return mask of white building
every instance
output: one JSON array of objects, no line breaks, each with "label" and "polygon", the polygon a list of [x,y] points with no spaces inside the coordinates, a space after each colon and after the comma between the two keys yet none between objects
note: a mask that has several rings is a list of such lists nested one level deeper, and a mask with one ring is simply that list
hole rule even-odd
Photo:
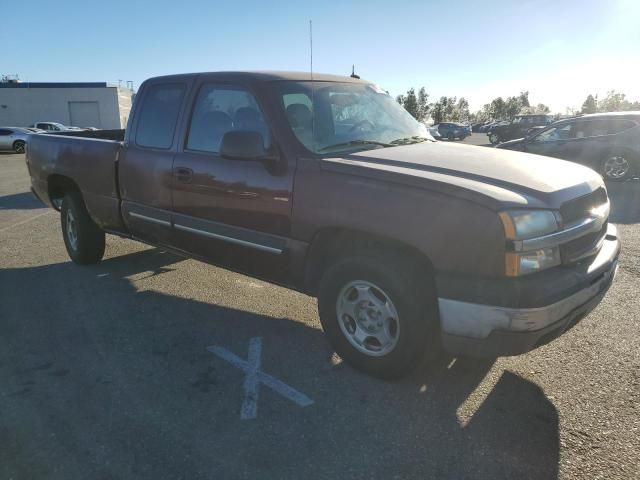
[{"label": "white building", "polygon": [[2,82],[0,86],[0,126],[27,126],[37,122],[55,122],[78,127],[93,127],[105,129],[120,129],[126,127],[132,104],[133,90],[108,85],[104,82],[86,83],[32,83]]}]

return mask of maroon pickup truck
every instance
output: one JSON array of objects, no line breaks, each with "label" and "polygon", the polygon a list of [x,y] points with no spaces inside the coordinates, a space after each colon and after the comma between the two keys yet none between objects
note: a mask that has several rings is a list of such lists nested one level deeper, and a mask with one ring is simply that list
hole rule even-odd
[{"label": "maroon pickup truck", "polygon": [[134,239],[274,282],[317,297],[322,326],[337,354],[355,367],[381,377],[399,377],[441,347],[455,354],[489,356],[516,355],[538,347],[565,332],[599,303],[615,276],[620,246],[614,226],[608,223],[609,201],[601,176],[584,166],[526,153],[438,142],[382,89],[364,80],[326,75],[262,72],[226,72],[168,76],[150,79],[140,87],[127,128],[119,140],[102,132],[83,132],[83,138],[38,134],[28,145],[26,158],[34,193],[45,203],[61,211],[62,236],[71,259],[81,265],[99,262],[104,254],[106,233]]}]

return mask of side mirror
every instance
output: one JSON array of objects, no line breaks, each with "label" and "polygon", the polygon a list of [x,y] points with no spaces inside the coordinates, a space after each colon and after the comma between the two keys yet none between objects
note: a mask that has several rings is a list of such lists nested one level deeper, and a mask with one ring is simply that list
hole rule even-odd
[{"label": "side mirror", "polygon": [[265,149],[263,135],[256,131],[228,131],[222,138],[220,149],[220,155],[224,158],[240,160],[265,160],[271,158],[270,152]]}]

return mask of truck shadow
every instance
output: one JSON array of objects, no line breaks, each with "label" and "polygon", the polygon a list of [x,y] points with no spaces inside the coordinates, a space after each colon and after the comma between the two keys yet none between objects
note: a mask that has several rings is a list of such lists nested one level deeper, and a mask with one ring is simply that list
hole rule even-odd
[{"label": "truck shadow", "polygon": [[[210,291],[211,301],[200,301],[160,292],[143,280],[172,273],[182,259],[154,248],[110,259],[91,267],[77,267],[69,262],[41,266],[0,270],[2,292],[0,354],[0,410],[9,413],[0,424],[0,477],[47,478],[55,473],[66,478],[444,478],[557,478],[559,454],[558,413],[538,386],[510,371],[491,375],[493,363],[443,357],[437,364],[422,368],[404,380],[390,383],[368,378],[335,361],[321,331],[296,318],[277,318],[220,304],[230,292]],[[249,338],[263,337],[262,369],[310,396],[316,403],[303,409],[262,386],[257,420],[240,421],[239,409],[242,398],[243,373],[205,349],[215,343],[246,359]],[[281,301],[304,302],[306,297],[284,294]],[[171,290],[172,279],[162,291]]]},{"label": "truck shadow", "polygon": [[626,224],[640,223],[640,182],[635,180],[624,182],[611,182],[607,183],[607,189],[611,204],[611,211],[609,220],[613,223]]},{"label": "truck shadow", "polygon": [[0,196],[0,210],[27,210],[45,208],[43,204],[38,200],[34,196],[31,192],[21,192],[23,193],[11,194],[13,195]]}]

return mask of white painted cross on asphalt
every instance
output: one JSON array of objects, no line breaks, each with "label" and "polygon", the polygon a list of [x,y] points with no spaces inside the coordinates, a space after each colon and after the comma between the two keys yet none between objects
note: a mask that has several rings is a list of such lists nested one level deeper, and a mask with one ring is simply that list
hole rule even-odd
[{"label": "white painted cross on asphalt", "polygon": [[206,349],[245,372],[244,390],[245,396],[241,408],[240,417],[244,420],[256,418],[260,384],[262,383],[277,393],[290,400],[302,407],[308,406],[314,403],[309,397],[272,376],[261,371],[261,359],[262,341],[261,337],[252,337],[249,342],[248,357],[246,361],[224,348],[217,346],[211,346]]}]

